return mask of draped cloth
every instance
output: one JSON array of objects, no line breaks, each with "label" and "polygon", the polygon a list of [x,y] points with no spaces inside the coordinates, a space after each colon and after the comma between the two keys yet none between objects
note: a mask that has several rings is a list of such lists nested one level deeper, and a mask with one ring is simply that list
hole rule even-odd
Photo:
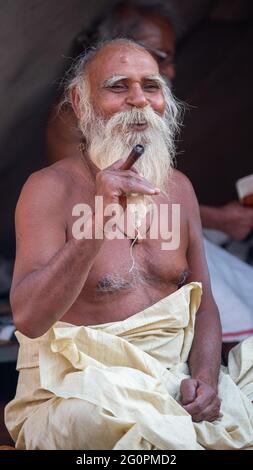
[{"label": "draped cloth", "polygon": [[20,347],[17,367],[20,373],[15,399],[7,405],[5,415],[6,424],[18,449],[80,449],[84,450],[109,449],[125,450],[184,449],[253,449],[253,359],[253,338],[249,338],[231,351],[228,368],[221,368],[219,379],[219,395],[222,401],[220,417],[214,422],[193,423],[191,417],[179,403],[180,397],[179,391],[181,380],[190,376],[187,361],[193,340],[195,318],[200,303],[202,290],[200,283],[192,282],[142,311],[122,321],[86,327],[57,322],[42,338],[30,339],[16,332]]}]

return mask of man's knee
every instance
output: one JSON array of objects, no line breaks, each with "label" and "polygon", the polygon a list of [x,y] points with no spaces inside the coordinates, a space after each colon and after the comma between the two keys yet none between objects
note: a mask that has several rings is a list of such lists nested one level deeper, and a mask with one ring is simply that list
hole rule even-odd
[{"label": "man's knee", "polygon": [[125,426],[123,422],[115,417],[108,411],[94,404],[76,398],[64,399],[57,397],[41,405],[37,411],[25,421],[22,431],[22,438],[19,442],[25,442],[25,449],[39,449],[43,450],[47,449],[51,450],[56,449],[81,449],[86,450],[107,449],[111,449],[127,430],[128,426]]}]

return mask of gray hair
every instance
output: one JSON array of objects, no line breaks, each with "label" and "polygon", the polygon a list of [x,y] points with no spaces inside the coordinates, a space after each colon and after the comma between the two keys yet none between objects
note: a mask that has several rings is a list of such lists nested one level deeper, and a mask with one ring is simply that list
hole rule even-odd
[{"label": "gray hair", "polygon": [[[66,81],[64,97],[59,105],[59,111],[64,105],[68,106],[72,106],[71,93],[74,88],[79,96],[79,104],[80,114],[85,117],[86,123],[92,122],[94,116],[93,109],[90,102],[90,86],[87,73],[87,69],[89,65],[103,48],[110,44],[121,44],[129,46],[133,48],[141,50],[148,54],[148,51],[142,46],[132,40],[124,38],[119,38],[117,39],[101,42],[87,51],[87,52],[79,57],[71,69],[70,75]],[[165,117],[167,124],[168,137],[170,138],[170,152],[172,159],[175,153],[175,149],[173,139],[180,129],[182,121],[184,109],[183,103],[177,100],[173,95],[170,89],[167,85],[166,80],[158,74],[160,86],[164,96],[165,102]],[[86,133],[86,129],[81,126],[79,121],[79,128],[85,138]]]},{"label": "gray hair", "polygon": [[63,96],[60,102],[58,107],[58,111],[62,109],[66,105],[72,105],[71,100],[71,91],[75,88],[79,94],[82,92],[84,86],[89,87],[87,76],[87,69],[89,65],[95,58],[100,51],[105,47],[110,44],[127,45],[135,49],[139,49],[148,52],[145,47],[138,43],[133,40],[126,38],[117,38],[112,40],[112,39],[101,41],[95,45],[89,48],[74,61],[71,67],[68,71],[63,80],[64,90]]}]

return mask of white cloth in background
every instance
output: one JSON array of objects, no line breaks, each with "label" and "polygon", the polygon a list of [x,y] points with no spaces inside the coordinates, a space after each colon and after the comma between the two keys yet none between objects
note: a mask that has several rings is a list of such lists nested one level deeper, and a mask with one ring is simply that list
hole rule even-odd
[{"label": "white cloth in background", "polygon": [[253,268],[217,245],[204,238],[204,242],[208,266],[210,275],[213,294],[220,313],[222,327],[223,341],[228,342],[240,341],[253,334]]}]

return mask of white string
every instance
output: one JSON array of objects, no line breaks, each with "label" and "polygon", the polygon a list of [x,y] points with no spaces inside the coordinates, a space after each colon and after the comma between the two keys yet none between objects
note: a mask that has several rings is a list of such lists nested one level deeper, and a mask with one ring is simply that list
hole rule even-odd
[{"label": "white string", "polygon": [[137,231],[137,233],[131,244],[130,249],[130,254],[132,261],[132,265],[129,271],[129,274],[133,270],[135,266],[135,262],[133,254],[133,249],[134,245],[140,236],[139,227],[140,229],[141,223],[141,217],[140,219],[137,211],[135,211],[135,228]]},{"label": "white string", "polygon": [[130,248],[130,254],[132,261],[132,265],[129,271],[129,274],[133,270],[135,266],[135,262],[133,254],[133,247],[140,234],[139,233],[139,228],[137,228],[137,234],[136,236],[132,242]]}]

